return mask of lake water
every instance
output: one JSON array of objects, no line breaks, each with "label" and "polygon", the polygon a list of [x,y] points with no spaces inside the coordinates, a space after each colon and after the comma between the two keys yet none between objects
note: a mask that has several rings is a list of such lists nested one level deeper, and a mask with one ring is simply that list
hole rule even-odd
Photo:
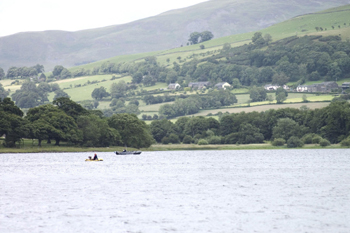
[{"label": "lake water", "polygon": [[184,151],[160,152],[144,152],[140,155],[117,156],[112,153],[98,153],[104,162],[85,162],[85,158],[94,154],[92,153],[0,154],[0,232],[133,232],[151,233],[164,232],[285,232],[350,232],[350,149],[335,149],[309,150],[299,149],[294,150]]}]

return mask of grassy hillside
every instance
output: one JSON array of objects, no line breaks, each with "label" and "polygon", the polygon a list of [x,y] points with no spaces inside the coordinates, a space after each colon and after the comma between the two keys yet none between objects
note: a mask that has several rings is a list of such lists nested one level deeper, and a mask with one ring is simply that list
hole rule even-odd
[{"label": "grassy hillside", "polygon": [[[125,24],[74,32],[56,31],[34,32],[21,33],[0,38],[0,66],[6,70],[11,66],[32,66],[38,63],[44,65],[46,70],[50,70],[56,65],[62,65],[66,67],[71,67],[81,64],[97,61],[118,55],[135,54],[185,46],[191,32],[197,31],[201,32],[207,30],[212,31],[216,38],[250,32],[262,29],[295,16],[318,11],[347,4],[348,0],[336,0],[332,1],[320,0],[307,0],[303,1],[295,0],[288,1],[278,0],[212,0],[190,7],[171,11],[152,17]],[[237,36],[231,43],[249,38],[249,34],[244,36]],[[216,45],[209,42],[207,46]],[[187,50],[193,50],[190,46]]]},{"label": "grassy hillside", "polygon": [[[272,37],[274,41],[295,35],[301,36],[306,35],[341,35],[342,40],[348,40],[350,37],[350,17],[348,16],[350,11],[350,5],[346,5],[313,14],[303,15],[272,26],[260,31],[263,33],[269,33]],[[70,71],[73,72],[79,69],[91,70],[95,67],[107,62],[114,63],[133,62],[143,61],[146,56],[156,56],[159,63],[163,66],[172,67],[172,64],[175,60],[181,64],[185,61],[189,61],[195,57],[200,58],[209,57],[219,53],[224,43],[230,43],[232,47],[238,46],[249,43],[254,32],[224,37],[216,39],[203,43],[206,49],[200,49],[198,44],[174,49],[153,52],[119,56],[97,62],[70,68]],[[202,110],[194,115],[202,115],[215,114],[219,112],[262,111],[270,108],[291,107],[298,107],[305,105],[312,109],[328,105],[328,103],[323,101],[329,101],[334,97],[330,95],[317,96],[314,94],[307,94],[309,103],[301,103],[303,94],[297,93],[290,93],[284,105],[271,105],[277,101],[267,102],[249,103],[249,96],[247,87],[238,89],[233,89],[232,93],[237,94],[238,103],[232,106],[216,109],[212,109]],[[109,91],[111,84],[122,80],[129,84],[132,80],[132,76],[126,76],[107,74],[66,79],[53,82],[58,84],[74,101],[93,100],[91,94],[94,89],[103,86]],[[141,112],[140,117],[144,114],[153,116],[154,114],[158,114],[159,108],[166,103],[147,105],[142,101],[142,94],[135,96],[140,102],[139,108]],[[166,88],[168,84],[159,82],[156,85],[148,87],[138,87],[137,91],[141,92],[142,90],[153,91]],[[2,80],[0,81],[6,90],[10,90],[12,94],[22,86],[20,85],[11,85],[12,80]],[[111,98],[106,98],[99,103],[98,109],[102,110],[109,109]],[[170,95],[186,94],[183,90],[182,92],[170,93]],[[323,27],[324,31],[316,31],[315,27]],[[49,100],[53,101],[54,93],[49,94]],[[320,81],[306,82],[306,86]],[[337,80],[339,85],[345,81],[349,80]],[[188,96],[197,92],[186,92]],[[164,94],[163,92],[160,94],[155,94],[155,96]],[[116,79],[112,80],[113,75]]]},{"label": "grassy hillside", "polygon": [[[342,39],[345,40],[350,39],[350,5],[347,5],[338,7],[315,13],[295,17],[289,20],[268,27],[259,31],[264,34],[269,33],[272,37],[273,41],[296,35],[300,36],[307,35],[320,35],[324,36],[333,35],[341,35]],[[240,34],[227,36],[201,43],[205,46],[204,50],[200,49],[198,44],[166,50],[154,52],[119,56],[80,66],[73,67],[70,69],[72,72],[78,69],[91,69],[96,66],[100,66],[104,62],[110,62],[117,63],[135,61],[141,60],[148,56],[156,56],[158,61],[163,65],[167,65],[166,59],[170,59],[170,65],[178,57],[187,58],[193,54],[205,53],[209,51],[214,51],[222,48],[225,43],[229,43],[234,47],[250,43],[251,39],[255,32],[249,32]],[[328,30],[320,31],[316,31],[315,27],[321,27]],[[333,25],[335,29],[331,29]]]}]

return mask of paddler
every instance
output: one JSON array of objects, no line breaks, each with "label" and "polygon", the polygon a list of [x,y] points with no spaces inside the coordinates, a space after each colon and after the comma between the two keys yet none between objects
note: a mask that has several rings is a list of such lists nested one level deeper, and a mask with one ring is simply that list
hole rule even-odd
[{"label": "paddler", "polygon": [[97,154],[95,152],[93,159],[94,160],[98,160]]}]

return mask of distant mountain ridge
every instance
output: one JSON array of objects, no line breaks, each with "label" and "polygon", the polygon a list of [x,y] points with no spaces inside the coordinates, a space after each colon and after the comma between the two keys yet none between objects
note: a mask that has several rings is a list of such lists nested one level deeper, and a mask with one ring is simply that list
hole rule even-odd
[{"label": "distant mountain ridge", "polygon": [[215,38],[257,30],[299,15],[315,12],[333,7],[349,4],[350,0],[336,0],[332,1],[320,0],[292,0],[288,1],[276,0],[212,0],[189,7],[170,11],[151,17],[125,24],[73,32],[59,31],[29,32],[15,34],[10,36],[0,37],[0,67],[6,71],[11,66],[32,66],[36,64],[43,64],[48,72],[56,65],[61,65],[69,67],[100,60],[119,55],[140,53],[167,49],[186,45],[190,33],[195,31],[199,32],[209,30],[214,34]]}]

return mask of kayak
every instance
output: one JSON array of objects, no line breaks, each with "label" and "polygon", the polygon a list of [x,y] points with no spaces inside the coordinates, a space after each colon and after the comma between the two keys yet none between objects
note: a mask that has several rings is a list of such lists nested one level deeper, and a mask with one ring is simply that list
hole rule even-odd
[{"label": "kayak", "polygon": [[103,161],[103,159],[101,158],[97,159],[99,160],[87,159],[84,161]]}]

